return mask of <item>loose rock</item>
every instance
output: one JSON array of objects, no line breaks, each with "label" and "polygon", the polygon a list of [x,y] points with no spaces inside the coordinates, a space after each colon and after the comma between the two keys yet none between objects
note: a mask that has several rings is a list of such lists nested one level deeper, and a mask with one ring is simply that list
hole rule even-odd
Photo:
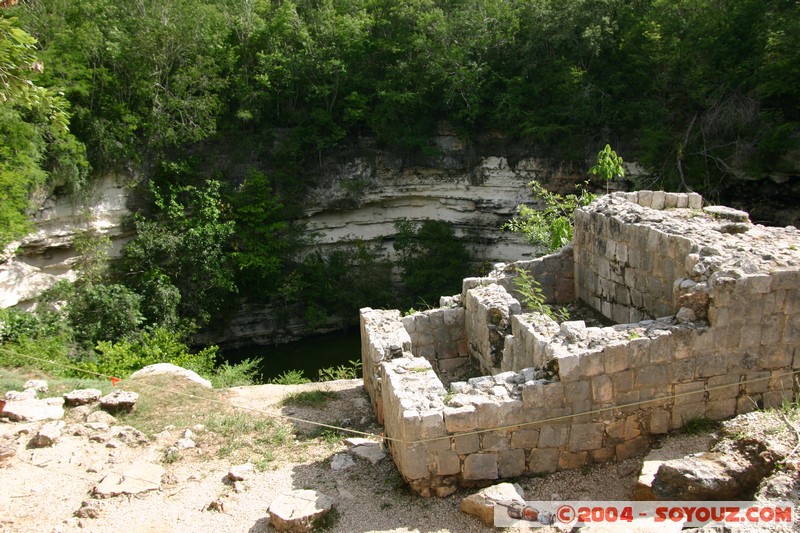
[{"label": "loose rock", "polygon": [[57,420],[64,417],[63,398],[48,398],[43,400],[35,399],[31,399],[20,401],[10,401],[6,403],[1,415],[17,422],[30,422],[46,420]]},{"label": "loose rock", "polygon": [[97,500],[87,500],[82,502],[81,507],[73,513],[74,516],[80,518],[88,518],[95,519],[101,517],[103,510],[103,504]]},{"label": "loose rock", "polygon": [[375,442],[370,442],[372,443],[359,445],[351,449],[351,452],[358,456],[368,460],[373,465],[377,463],[386,457],[386,451],[382,450],[379,444]]},{"label": "loose rock", "polygon": [[93,403],[99,400],[102,394],[101,390],[95,389],[77,389],[63,395],[67,406],[74,407]]},{"label": "loose rock", "polygon": [[520,485],[508,483],[501,483],[483,489],[474,494],[467,497],[462,500],[460,506],[461,511],[476,516],[486,525],[490,527],[494,525],[494,519],[495,507],[498,502],[503,502],[507,504],[513,502],[525,504],[524,493]]},{"label": "loose rock", "polygon": [[653,481],[653,494],[660,500],[734,500],[739,497],[747,496],[769,472],[771,466],[762,443],[742,440],[735,443],[736,448],[731,448],[724,452],[712,452],[693,455],[663,463],[659,468]]},{"label": "loose rock", "polygon": [[229,470],[227,477],[230,481],[234,482],[238,481],[242,481],[251,476],[255,466],[251,463],[244,463],[246,464],[232,466]]},{"label": "loose rock", "polygon": [[37,391],[32,388],[27,388],[23,391],[7,391],[5,394],[5,400],[8,402],[18,402],[35,399],[37,398]]},{"label": "loose rock", "polygon": [[47,381],[43,380],[32,379],[27,381],[24,385],[24,389],[34,389],[36,392],[47,393],[49,389]]},{"label": "loose rock", "polygon": [[98,423],[105,424],[108,426],[110,426],[116,423],[116,418],[108,413],[104,411],[94,411],[86,416],[86,422],[92,424]]},{"label": "loose rock", "polygon": [[331,463],[331,469],[337,471],[346,469],[355,466],[355,462],[350,455],[342,453],[338,453],[333,456]]},{"label": "loose rock", "polygon": [[127,465],[121,465],[115,468],[115,472],[108,473],[98,485],[94,487],[93,494],[99,498],[107,498],[125,494],[133,495],[160,489],[161,485],[161,477],[167,472],[161,465],[143,462],[138,462]]},{"label": "loose rock", "polygon": [[165,374],[184,379],[194,382],[208,388],[212,388],[212,384],[207,380],[203,378],[195,372],[170,363],[159,363],[147,366],[131,374],[130,379],[133,379],[145,376],[154,375],[160,375]]},{"label": "loose rock", "polygon": [[100,405],[103,410],[110,413],[125,412],[132,412],[135,408],[139,395],[134,392],[119,390],[100,398]]},{"label": "loose rock", "polygon": [[48,422],[41,427],[38,432],[31,441],[30,445],[35,448],[52,446],[61,437],[62,431],[65,425],[64,421],[59,420],[59,421]]},{"label": "loose rock", "polygon": [[295,490],[279,496],[271,503],[268,510],[272,526],[279,531],[308,532],[313,530],[316,522],[332,510],[332,499],[320,492],[312,490]]}]

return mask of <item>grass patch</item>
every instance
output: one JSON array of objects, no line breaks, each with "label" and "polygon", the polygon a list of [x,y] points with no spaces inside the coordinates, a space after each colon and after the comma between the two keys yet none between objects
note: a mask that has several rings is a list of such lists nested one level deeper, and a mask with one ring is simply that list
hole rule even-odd
[{"label": "grass patch", "polygon": [[289,394],[281,400],[280,405],[285,406],[312,407],[320,407],[330,400],[335,399],[338,395],[336,392],[323,390],[311,390]]},{"label": "grass patch", "polygon": [[29,380],[34,379],[39,379],[47,381],[49,392],[45,395],[49,397],[60,396],[65,393],[78,389],[92,388],[101,390],[102,394],[107,394],[113,390],[113,385],[107,380],[78,378],[56,378],[51,376],[40,370],[20,368],[13,369],[5,368],[0,368],[0,395],[7,391],[13,390],[22,391],[25,383]]},{"label": "grass patch", "polygon": [[205,422],[206,430],[214,434],[221,441],[217,453],[218,457],[229,457],[239,461],[247,460],[255,464],[261,470],[266,469],[275,459],[279,450],[293,442],[294,436],[289,426],[270,418],[241,412],[228,412],[214,415],[207,418]]},{"label": "grass patch", "polygon": [[165,375],[155,375],[124,381],[116,388],[139,393],[139,398],[136,408],[132,413],[118,415],[120,419],[148,435],[152,435],[161,431],[167,426],[188,427],[205,423],[205,418],[229,409],[222,401],[221,393],[190,381]]}]

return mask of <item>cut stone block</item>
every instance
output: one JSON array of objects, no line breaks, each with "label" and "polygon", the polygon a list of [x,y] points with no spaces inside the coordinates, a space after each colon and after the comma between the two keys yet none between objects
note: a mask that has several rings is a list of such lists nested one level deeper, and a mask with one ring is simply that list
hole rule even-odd
[{"label": "cut stone block", "polygon": [[277,497],[270,505],[268,511],[272,527],[279,531],[288,531],[302,533],[313,531],[317,521],[330,512],[332,508],[332,499],[324,494],[314,490],[293,490]]}]

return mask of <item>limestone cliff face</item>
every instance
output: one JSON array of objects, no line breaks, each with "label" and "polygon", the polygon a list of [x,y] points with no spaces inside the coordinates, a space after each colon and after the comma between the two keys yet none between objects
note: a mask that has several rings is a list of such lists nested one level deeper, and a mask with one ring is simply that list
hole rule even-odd
[{"label": "limestone cliff face", "polygon": [[109,255],[115,257],[131,233],[125,222],[131,214],[132,191],[125,186],[122,177],[108,176],[98,182],[91,193],[83,200],[54,196],[46,199],[32,216],[34,229],[30,234],[6,247],[0,258],[0,307],[18,306],[28,308],[34,298],[60,280],[74,280],[77,275],[75,268],[77,257],[73,244],[75,237],[81,233],[90,229],[111,239],[112,245]]},{"label": "limestone cliff face", "polygon": [[[499,229],[513,215],[516,205],[533,202],[527,184],[533,178],[540,180],[550,189],[571,193],[575,183],[584,180],[583,164],[568,164],[524,156],[519,149],[484,155],[475,155],[453,135],[443,135],[434,139],[439,153],[413,163],[390,153],[371,150],[368,156],[355,156],[343,162],[326,164],[305,200],[308,228],[318,235],[318,246],[327,247],[357,239],[380,243],[391,254],[396,220],[420,221],[427,218],[451,222],[470,248],[476,265],[519,259],[536,252],[520,238]],[[89,200],[79,202],[61,197],[49,198],[34,215],[35,230],[23,239],[9,246],[0,261],[0,306],[29,307],[36,296],[61,279],[74,280],[77,258],[73,240],[82,231],[91,228],[112,238],[111,258],[117,255],[131,235],[130,219],[136,199],[134,189],[125,186],[123,178],[107,177],[99,182]],[[278,325],[268,310],[244,307],[224,334],[211,340],[233,345],[249,343],[253,338],[262,343],[286,340],[308,334],[299,323]]]}]

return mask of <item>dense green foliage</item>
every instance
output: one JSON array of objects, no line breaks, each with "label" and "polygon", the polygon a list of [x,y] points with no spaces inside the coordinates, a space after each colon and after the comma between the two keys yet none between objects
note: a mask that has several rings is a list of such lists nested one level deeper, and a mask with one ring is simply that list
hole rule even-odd
[{"label": "dense green foliage", "polygon": [[397,233],[395,237],[394,248],[398,255],[397,264],[402,270],[401,277],[412,304],[421,304],[436,307],[440,296],[459,293],[462,280],[469,272],[469,255],[465,247],[455,236],[453,228],[447,223],[428,219],[422,222],[418,228],[408,221],[401,221],[396,224]]},{"label": "dense green foliage", "polygon": [[538,209],[524,204],[517,206],[517,213],[510,221],[505,224],[504,228],[523,235],[530,244],[541,247],[548,252],[555,251],[572,242],[574,230],[574,212],[576,208],[588,205],[597,197],[584,188],[584,184],[578,186],[578,193],[563,195],[546,190],[541,184],[534,180],[529,185],[535,198],[542,204]]},{"label": "dense green foliage", "polygon": [[34,82],[35,76],[45,68],[36,53],[36,39],[19,27],[17,19],[4,16],[4,10],[0,9],[0,237],[0,248],[28,230],[28,212],[31,194],[47,186],[68,185],[75,191],[82,185],[87,172],[83,146],[68,131],[69,118],[66,110],[68,105],[62,96]]},{"label": "dense green foliage", "polygon": [[777,156],[789,146],[800,116],[800,45],[795,37],[800,29],[800,5],[782,0],[645,0],[634,2],[622,0],[414,0],[402,3],[386,0],[267,1],[177,0],[173,2],[104,0],[35,0],[9,10],[41,44],[40,55],[48,65],[42,78],[47,85],[64,92],[74,110],[73,130],[86,145],[96,168],[169,154],[217,134],[261,137],[288,127],[271,153],[279,167],[313,159],[362,135],[375,136],[382,144],[413,150],[431,150],[427,140],[439,121],[447,120],[467,136],[491,129],[544,144],[556,155],[584,157],[592,147],[625,139],[628,156],[643,161],[666,186],[688,186],[713,192],[725,176],[735,171],[753,174],[778,164]]},{"label": "dense green foliage", "polygon": [[[281,317],[303,313],[309,325],[324,325],[332,315],[354,316],[359,306],[411,305],[457,291],[468,257],[451,228],[434,222],[399,224],[393,266],[380,248],[361,243],[317,248],[299,218],[314,167],[369,138],[403,157],[434,154],[431,138],[440,124],[448,123],[467,144],[487,133],[498,133],[553,158],[585,159],[609,143],[651,172],[644,186],[697,190],[713,198],[733,174],[759,179],[767,170],[781,170],[781,156],[797,145],[800,97],[800,3],[783,0],[406,0],[247,0],[239,3],[226,0],[26,0],[0,12],[0,246],[26,231],[31,194],[61,187],[74,191],[85,190],[90,167],[94,177],[112,171],[144,178],[139,185],[144,206],[134,221],[136,234],[113,271],[103,269],[106,243],[90,234],[75,244],[83,251],[82,282],[42,305],[36,317],[11,316],[3,341],[80,361],[98,361],[111,352],[121,360],[149,361],[141,340],[158,343],[157,331],[169,331],[180,345],[195,329],[221,326],[240,299],[273,306]],[[557,197],[539,188],[545,211],[521,211],[515,222],[534,241],[554,249],[571,238],[569,208],[590,198],[582,193]],[[602,177],[621,173],[610,148],[596,169]],[[396,266],[406,286],[406,294],[392,294],[391,271]],[[59,332],[59,341],[33,332],[37,327]]]}]

